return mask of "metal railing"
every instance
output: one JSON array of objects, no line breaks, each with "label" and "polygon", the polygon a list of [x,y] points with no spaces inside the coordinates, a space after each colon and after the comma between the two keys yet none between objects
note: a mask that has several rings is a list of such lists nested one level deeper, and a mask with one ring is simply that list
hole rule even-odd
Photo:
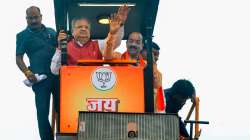
[{"label": "metal railing", "polygon": [[[209,122],[207,121],[200,121],[199,118],[199,104],[200,100],[199,97],[195,97],[194,101],[190,109],[184,122],[186,126],[187,123],[191,124],[190,125],[190,136],[189,140],[198,140],[201,134],[201,129],[199,128],[199,124],[209,124]],[[190,120],[190,118],[194,110],[195,110],[195,120]],[[194,138],[193,137],[193,124],[195,125],[195,129]]]}]

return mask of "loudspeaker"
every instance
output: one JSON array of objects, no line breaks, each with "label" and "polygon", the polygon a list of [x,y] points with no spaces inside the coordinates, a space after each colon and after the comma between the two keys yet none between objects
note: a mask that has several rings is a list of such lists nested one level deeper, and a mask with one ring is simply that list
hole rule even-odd
[{"label": "loudspeaker", "polygon": [[134,113],[120,113],[114,112],[116,113],[106,112],[79,112],[78,129],[78,135],[77,133],[78,140],[179,140],[179,120],[176,114],[168,114]]}]

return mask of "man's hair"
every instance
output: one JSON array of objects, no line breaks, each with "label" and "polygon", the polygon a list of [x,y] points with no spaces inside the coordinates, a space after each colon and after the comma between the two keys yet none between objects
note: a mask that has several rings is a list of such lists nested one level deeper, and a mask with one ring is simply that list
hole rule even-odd
[{"label": "man's hair", "polygon": [[132,34],[136,34],[134,33],[139,34],[140,37],[143,44],[144,44],[143,39],[143,35],[139,32],[138,32],[134,31],[136,32],[130,32],[128,35],[128,39]]},{"label": "man's hair", "polygon": [[154,42],[152,42],[152,48],[154,48],[156,50],[160,50],[160,47]]},{"label": "man's hair", "polygon": [[26,14],[28,14],[29,10],[33,9],[37,9],[39,12],[40,14],[40,8],[36,6],[30,6],[30,7],[26,9]]},{"label": "man's hair", "polygon": [[181,95],[187,98],[192,98],[192,97],[195,93],[195,89],[193,85],[190,81],[183,79],[179,79],[181,80],[176,81],[171,88],[171,91],[173,95],[176,94]]},{"label": "man's hair", "polygon": [[[154,42],[153,41],[151,47],[154,49],[159,51],[160,49],[160,47]],[[142,50],[143,51],[147,51],[147,49],[145,45]]]},{"label": "man's hair", "polygon": [[72,32],[75,27],[75,23],[80,20],[84,20],[88,22],[88,23],[91,28],[91,23],[90,22],[87,18],[83,17],[75,17],[71,22],[71,26]]}]

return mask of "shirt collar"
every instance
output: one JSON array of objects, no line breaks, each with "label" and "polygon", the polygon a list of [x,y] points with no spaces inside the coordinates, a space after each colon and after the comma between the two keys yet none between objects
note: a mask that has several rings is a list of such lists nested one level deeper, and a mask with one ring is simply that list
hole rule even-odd
[{"label": "shirt collar", "polygon": [[78,46],[82,48],[83,47],[87,46],[87,45],[90,41],[90,40],[84,44],[83,44],[78,41],[74,39],[74,41],[77,45]]},{"label": "shirt collar", "polygon": [[84,47],[84,44],[82,44],[78,41],[75,42],[77,43],[79,47]]},{"label": "shirt collar", "polygon": [[[46,29],[46,28],[44,24],[41,24],[41,28],[43,28],[38,32],[43,31]],[[28,25],[26,29],[30,32],[32,33],[36,33],[33,31],[32,30]]]}]

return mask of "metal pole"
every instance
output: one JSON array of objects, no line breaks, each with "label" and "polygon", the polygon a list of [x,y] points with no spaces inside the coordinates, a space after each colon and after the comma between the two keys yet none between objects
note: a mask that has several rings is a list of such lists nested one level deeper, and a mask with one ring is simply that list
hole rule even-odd
[{"label": "metal pole", "polygon": [[192,140],[193,134],[193,123],[190,123],[190,135],[189,140]]}]

